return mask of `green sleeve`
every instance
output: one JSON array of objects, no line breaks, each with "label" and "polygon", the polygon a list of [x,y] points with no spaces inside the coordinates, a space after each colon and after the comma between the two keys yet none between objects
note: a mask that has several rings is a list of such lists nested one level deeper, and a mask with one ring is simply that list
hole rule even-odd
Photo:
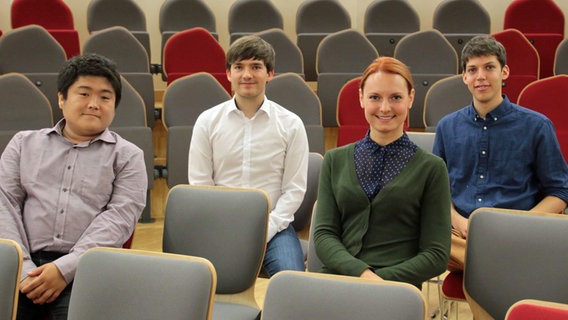
[{"label": "green sleeve", "polygon": [[345,150],[341,151],[336,149],[327,152],[324,158],[320,175],[317,205],[314,226],[314,243],[317,255],[324,265],[324,272],[335,273],[352,276],[359,276],[366,269],[371,267],[368,264],[356,258],[350,253],[342,242],[341,213],[336,203],[337,200],[333,191],[334,187],[339,187],[343,177],[333,174],[340,168],[344,168],[347,162],[350,158],[344,155],[349,153]]}]

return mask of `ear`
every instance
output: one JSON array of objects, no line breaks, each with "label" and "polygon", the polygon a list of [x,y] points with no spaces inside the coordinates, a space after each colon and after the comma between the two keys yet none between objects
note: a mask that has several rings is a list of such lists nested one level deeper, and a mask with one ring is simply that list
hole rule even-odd
[{"label": "ear", "polygon": [[58,105],[60,109],[63,109],[63,105],[65,101],[65,100],[62,93],[59,92],[57,93],[58,97]]},{"label": "ear", "polygon": [[230,69],[226,69],[226,73],[227,79],[230,83],[231,82],[231,78],[230,77],[231,73]]},{"label": "ear", "polygon": [[360,106],[363,110],[364,109],[363,98],[363,91],[360,87],[358,90],[359,94],[359,98]]},{"label": "ear", "polygon": [[509,77],[510,71],[510,67],[509,69],[508,65],[505,65],[502,69],[502,79],[505,80]]},{"label": "ear", "polygon": [[273,79],[274,75],[274,70],[268,72],[267,83]]},{"label": "ear", "polygon": [[409,111],[412,107],[415,95],[415,90],[416,89],[412,88],[409,95],[410,102],[409,104],[409,109],[408,107]]}]

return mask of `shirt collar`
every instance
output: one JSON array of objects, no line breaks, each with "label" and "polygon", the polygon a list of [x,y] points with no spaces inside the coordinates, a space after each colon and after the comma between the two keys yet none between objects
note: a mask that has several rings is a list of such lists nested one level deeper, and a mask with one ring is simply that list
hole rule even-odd
[{"label": "shirt collar", "polygon": [[399,150],[403,148],[410,148],[413,144],[406,133],[405,131],[402,136],[398,139],[385,146],[382,146],[374,141],[370,137],[370,130],[368,130],[364,138],[359,141],[360,146],[369,153],[374,153],[379,151],[384,148],[385,152],[391,153],[395,153]]},{"label": "shirt collar", "polygon": [[[272,110],[272,106],[266,96],[264,96],[264,99],[262,104],[256,114],[263,113],[270,117],[271,112]],[[233,113],[242,114],[242,113],[237,107],[236,101],[234,95],[233,97],[230,101],[229,107],[227,109],[227,113]]]},{"label": "shirt collar", "polygon": [[[512,111],[514,107],[506,95],[502,95],[503,100],[497,107],[487,114],[486,118],[490,118],[494,121],[496,121]],[[473,105],[473,102],[471,102],[467,110],[468,114],[474,121],[483,120],[477,113]]]},{"label": "shirt collar", "polygon": [[[108,128],[106,128],[101,134],[90,141],[89,144],[99,140],[103,141],[107,143],[116,143],[117,141],[116,137],[112,134]],[[66,121],[64,118],[57,122],[55,126],[50,129],[45,133],[49,135],[53,133],[60,135],[62,138],[63,136],[63,129],[65,125]]]}]

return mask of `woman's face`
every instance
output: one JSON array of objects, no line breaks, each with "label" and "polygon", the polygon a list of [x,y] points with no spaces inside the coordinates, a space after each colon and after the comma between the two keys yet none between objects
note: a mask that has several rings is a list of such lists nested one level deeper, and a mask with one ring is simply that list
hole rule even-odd
[{"label": "woman's face", "polygon": [[378,143],[384,145],[389,143],[397,139],[402,135],[405,121],[411,108],[414,97],[414,89],[409,93],[406,80],[400,75],[380,71],[369,76],[366,81],[362,90],[360,90],[360,102],[361,106],[364,110],[365,117],[370,126],[371,133],[371,138]]}]

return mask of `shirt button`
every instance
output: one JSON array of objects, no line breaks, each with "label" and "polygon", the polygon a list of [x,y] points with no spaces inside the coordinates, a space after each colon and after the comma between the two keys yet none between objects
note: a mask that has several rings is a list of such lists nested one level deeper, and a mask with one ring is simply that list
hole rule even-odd
[{"label": "shirt button", "polygon": [[60,239],[61,237],[60,233],[59,235],[58,233],[56,236],[57,239]]},{"label": "shirt button", "polygon": [[64,210],[62,208],[59,213],[62,214],[64,213]]},{"label": "shirt button", "polygon": [[63,188],[63,192],[67,192],[67,188]]},{"label": "shirt button", "polygon": [[487,130],[487,126],[485,126],[484,125],[483,130]]},{"label": "shirt button", "polygon": [[483,155],[486,155],[486,151],[484,150],[485,151],[481,151],[482,156]]},{"label": "shirt button", "polygon": [[68,166],[67,169],[70,170],[71,168],[71,166]]},{"label": "shirt button", "polygon": [[480,179],[484,179],[484,175],[480,175]]},{"label": "shirt button", "polygon": [[477,198],[478,202],[482,202],[482,198],[478,198],[478,200]]}]

